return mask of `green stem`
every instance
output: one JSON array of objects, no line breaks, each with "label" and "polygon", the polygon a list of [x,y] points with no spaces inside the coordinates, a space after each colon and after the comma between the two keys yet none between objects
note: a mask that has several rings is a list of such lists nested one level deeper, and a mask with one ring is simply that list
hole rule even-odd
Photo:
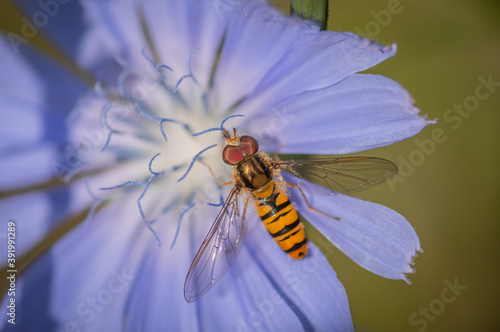
[{"label": "green stem", "polygon": [[328,0],[290,0],[290,14],[293,16],[297,16],[306,19],[314,21],[320,25],[321,30],[325,30],[327,26],[328,16]]}]

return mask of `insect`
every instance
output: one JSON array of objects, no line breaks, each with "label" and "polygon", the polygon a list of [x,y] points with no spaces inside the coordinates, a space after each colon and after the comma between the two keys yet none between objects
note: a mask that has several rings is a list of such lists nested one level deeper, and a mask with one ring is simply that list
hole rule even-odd
[{"label": "insect", "polygon": [[[308,245],[304,227],[297,212],[284,191],[284,186],[296,187],[302,195],[308,208],[322,214],[327,215],[310,206],[300,185],[284,182],[279,174],[284,171],[300,178],[306,176],[318,180],[327,190],[350,194],[360,191],[379,183],[397,174],[398,168],[391,162],[384,159],[368,157],[347,157],[304,160],[272,160],[265,152],[259,152],[258,140],[250,136],[238,136],[234,128],[232,137],[227,130],[222,131],[226,141],[221,157],[225,163],[233,167],[233,175],[232,188],[214,222],[190,266],[184,285],[184,295],[187,302],[193,302],[202,296],[220,280],[233,264],[242,248],[246,233],[246,222],[245,218],[249,196],[253,201],[257,211],[269,233],[286,254],[295,259],[306,258]],[[248,193],[243,210],[238,205],[239,195]],[[340,218],[329,216],[333,219],[340,220]]]}]

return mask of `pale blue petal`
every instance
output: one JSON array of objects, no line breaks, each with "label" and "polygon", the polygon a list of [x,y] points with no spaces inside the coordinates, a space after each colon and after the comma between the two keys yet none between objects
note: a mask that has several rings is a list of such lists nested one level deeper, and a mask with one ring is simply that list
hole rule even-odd
[{"label": "pale blue petal", "polygon": [[[10,1],[22,10],[23,14],[21,34],[18,36],[24,38],[28,42],[40,34],[44,35],[51,39],[58,47],[73,58],[77,58],[81,39],[89,27],[89,23],[84,14],[83,8],[80,1],[62,1],[67,3],[59,5],[58,1],[39,1],[19,0],[17,1]],[[14,51],[18,45],[25,45],[16,38],[11,39],[18,42],[12,44]]]},{"label": "pale blue petal", "polygon": [[[387,207],[341,194],[323,195],[316,195],[305,193],[312,207],[328,215],[341,218],[341,222],[308,209],[300,193],[294,188],[291,193],[300,213],[336,246],[357,263],[369,271],[390,279],[400,279],[408,281],[405,274],[414,272],[411,265],[415,256],[421,249],[418,237],[411,225],[403,216]],[[292,183],[297,183],[297,178],[286,174],[285,179]]]},{"label": "pale blue petal", "polygon": [[[60,240],[17,280],[16,297],[16,315],[16,328],[23,331],[38,330],[44,331],[69,329],[67,325],[79,327],[83,330],[104,331],[123,331],[124,310],[131,290],[140,271],[141,262],[144,258],[145,251],[151,242],[152,235],[146,228],[141,220],[133,197],[127,200],[104,207],[91,222],[80,225]],[[4,297],[0,311],[1,316],[6,317],[6,302],[9,297]],[[2,329],[8,324],[5,319],[0,322]]]},{"label": "pale blue petal", "polygon": [[351,33],[343,33],[328,31],[322,31],[317,33],[305,34],[294,43],[267,74],[259,84],[250,98],[238,109],[239,113],[249,114],[253,111],[262,112],[267,112],[278,103],[289,97],[305,92],[324,88],[337,83],[355,73],[363,71],[395,55],[397,49],[395,44],[387,47],[360,37]]},{"label": "pale blue petal", "polygon": [[8,40],[4,35],[0,35],[0,53],[2,60],[0,63],[0,70],[2,74],[0,77],[0,92],[4,95],[10,97],[9,102],[19,101],[21,99],[28,103],[36,104],[47,107],[49,112],[64,114],[68,112],[75,102],[75,99],[85,93],[89,89],[85,85],[64,68],[50,60],[38,52],[29,47],[21,47],[17,53],[12,49]]},{"label": "pale blue petal", "polygon": [[239,6],[238,2],[228,1],[195,0],[177,1],[145,1],[143,6],[147,24],[150,29],[152,40],[159,54],[161,64],[169,66],[174,71],[166,73],[167,81],[170,85],[175,84],[180,77],[190,74],[189,69],[189,60],[191,56],[191,68],[195,79],[191,78],[181,86],[180,91],[185,91],[184,84],[192,84],[196,81],[206,91],[212,68],[217,55],[217,51],[224,33],[228,17]]},{"label": "pale blue petal", "polygon": [[217,106],[222,113],[235,103],[249,96],[266,74],[283,56],[291,46],[302,35],[320,30],[317,26],[309,22],[296,18],[289,18],[270,5],[256,7],[244,6],[229,20],[223,46],[214,81],[213,93],[217,96]]},{"label": "pale blue petal", "polygon": [[431,122],[419,115],[419,110],[413,106],[412,98],[399,84],[383,76],[364,74],[356,74],[330,87],[300,94],[285,100],[273,106],[269,112],[261,110],[245,118],[244,128],[261,140],[263,150],[274,151],[280,146],[283,153],[336,154],[350,153],[391,144],[415,135]]},{"label": "pale blue petal", "polygon": [[45,182],[51,180],[56,176],[53,166],[58,158],[60,148],[54,144],[43,143],[41,144],[34,144],[28,148],[16,149],[16,151],[0,152],[0,157],[2,161],[0,164],[0,192],[4,192],[15,189],[28,187],[32,185]]},{"label": "pale blue petal", "polygon": [[143,49],[151,57],[148,45],[141,27],[137,1],[129,0],[112,1],[80,1],[87,26],[79,42],[79,51],[76,55],[76,61],[83,68],[91,71],[96,78],[115,84],[117,76],[125,68],[136,66],[143,68],[148,68],[149,64],[142,54]]},{"label": "pale blue petal", "polygon": [[[253,279],[255,283],[248,285],[258,294],[254,306],[259,299],[261,309],[265,299],[272,300],[269,293],[260,286],[262,279],[272,280],[276,291],[282,290],[283,297],[293,312],[301,322],[304,329],[308,330],[305,320],[309,321],[312,331],[353,331],[352,322],[346,293],[335,272],[326,258],[313,243],[309,242],[309,252],[306,258],[302,260],[293,260],[282,251],[265,229],[260,220],[255,220],[256,224],[249,236],[248,249],[256,261],[252,265],[259,267],[263,276],[258,279]],[[273,314],[269,324],[279,330],[281,324],[286,317],[275,319]],[[278,306],[276,306],[276,315],[279,311]],[[299,316],[298,312],[302,313],[304,317]],[[260,294],[256,292],[260,289]]]},{"label": "pale blue petal", "polygon": [[[243,249],[234,266],[216,286],[197,301],[189,304],[184,301],[183,294],[184,280],[192,260],[202,241],[200,229],[209,227],[211,223],[201,223],[202,219],[195,219],[196,224],[186,225],[182,227],[197,227],[196,233],[184,228],[172,251],[165,247],[158,249],[152,245],[143,260],[140,270],[148,272],[138,275],[125,313],[127,330],[187,330],[191,331],[210,330],[215,326],[221,331],[243,329],[265,331],[287,330],[352,331],[352,323],[346,294],[335,273],[326,259],[315,246],[311,244],[310,254],[306,260],[294,261],[283,252],[267,232],[259,219],[254,217],[249,219],[249,233]],[[164,233],[171,234],[175,223],[171,221],[165,224]],[[210,211],[204,213],[205,219],[211,220],[216,215]]]},{"label": "pale blue petal", "polygon": [[[138,32],[133,9],[133,1],[66,1],[67,3],[61,4],[57,1],[23,1],[15,1],[25,15],[24,27],[20,36],[29,42],[35,36],[41,33],[46,36],[54,43],[56,47],[67,55],[81,67],[92,73],[95,77],[108,82],[114,82],[121,70],[120,58],[130,56],[129,51],[137,51],[137,55],[145,45],[136,45],[137,50],[132,47],[130,36],[136,36]],[[123,18],[123,26],[117,26],[116,16]],[[14,49],[24,44],[16,40]],[[44,22],[43,17],[47,17],[46,24],[41,24]],[[122,46],[130,46],[128,50]],[[44,2],[44,6],[39,5]]]},{"label": "pale blue petal", "polygon": [[20,96],[13,96],[9,94],[2,94],[2,98],[0,102],[2,109],[0,113],[0,154],[7,154],[17,152],[21,149],[26,148],[30,148],[38,144],[43,144],[43,141],[49,141],[55,145],[62,144],[66,142],[64,123],[64,114],[53,110],[49,109],[40,102],[34,102]]},{"label": "pale blue petal", "polygon": [[[126,331],[199,331],[199,322],[197,318],[197,303],[186,303],[183,292],[185,279],[193,258],[204,237],[198,236],[198,241],[192,241],[190,226],[193,225],[185,218],[181,226],[181,230],[173,248],[169,249],[177,226],[178,214],[174,211],[161,218],[160,222],[154,226],[158,233],[168,235],[162,238],[162,245],[160,249],[155,241],[151,241],[147,253],[144,254],[140,269],[143,273],[138,273],[126,308],[124,312]],[[199,220],[195,220],[197,227],[211,226],[209,222],[201,224]],[[204,230],[200,229],[194,233],[204,236]],[[205,215],[210,222],[216,215],[209,217]]]},{"label": "pale blue petal", "polygon": [[[4,198],[0,200],[0,220],[3,226],[9,221],[15,221],[19,236],[16,241],[16,252],[19,257],[25,254],[30,250],[52,231],[62,223],[84,211],[91,203],[91,198],[86,189],[82,180],[69,186],[65,186],[43,191],[33,191]],[[0,254],[3,258],[7,253],[7,247]],[[2,248],[7,242],[0,241]],[[7,229],[6,226],[2,229]]]},{"label": "pale blue petal", "polygon": [[[263,224],[257,217],[249,218],[249,233],[244,247],[237,261],[225,278],[208,293],[199,300],[199,313],[202,327],[217,326],[222,330],[295,331],[352,331],[352,323],[346,294],[342,285],[327,260],[313,244],[310,248],[310,254],[306,259],[298,261],[292,259],[283,252],[265,229]],[[223,309],[213,303],[225,303]]]},{"label": "pale blue petal", "polygon": [[0,40],[0,54],[3,60],[0,64],[0,93],[3,97],[0,101],[0,105],[3,110],[0,116],[0,156],[4,162],[0,167],[0,185],[2,191],[8,190],[46,181],[56,176],[52,165],[59,157],[64,158],[62,153],[66,147],[68,134],[65,122],[65,118],[75,106],[79,97],[88,92],[87,87],[59,66],[27,47],[21,47],[19,53],[15,54],[3,36]]}]

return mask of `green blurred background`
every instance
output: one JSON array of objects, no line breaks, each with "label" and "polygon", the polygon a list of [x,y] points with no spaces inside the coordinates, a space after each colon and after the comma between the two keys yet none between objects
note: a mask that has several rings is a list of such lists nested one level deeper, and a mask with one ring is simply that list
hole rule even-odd
[{"label": "green blurred background", "polygon": [[[362,193],[362,198],[383,204],[403,214],[412,224],[418,233],[424,251],[415,261],[416,274],[410,276],[411,285],[378,277],[360,268],[341,253],[335,256],[332,263],[348,294],[355,325],[358,331],[500,331],[499,298],[500,294],[498,256],[500,229],[499,225],[500,107],[500,86],[477,105],[473,104],[479,76],[500,82],[500,1],[434,0],[403,0],[399,1],[379,0],[351,1],[330,1],[330,30],[362,32],[384,45],[397,41],[399,54],[369,71],[393,78],[408,89],[421,111],[431,119],[438,119],[438,124],[428,127],[415,137],[389,147],[370,151],[370,155],[385,157],[400,165],[402,159],[409,161],[415,170],[406,172],[405,181],[396,183],[392,192],[387,184]],[[441,143],[436,143],[435,150],[427,155],[415,151],[421,149],[416,142],[429,142],[436,127],[445,132]],[[456,279],[458,284],[468,286],[449,304],[440,299],[442,295],[451,297],[444,280],[452,282]],[[463,105],[464,113],[461,123],[444,119],[445,114],[451,114],[454,104]],[[394,3],[400,3],[397,13],[384,16],[381,12],[389,13]]]},{"label": "green blurred background", "polygon": [[[480,82],[479,77],[500,83],[500,1],[444,0],[375,0],[353,1],[330,1],[329,30],[356,32],[384,44],[398,43],[398,55],[369,71],[393,78],[410,91],[418,107],[431,119],[437,119],[438,123],[427,128],[415,137],[391,146],[360,154],[390,159],[400,166],[405,160],[412,168],[401,168],[400,180],[391,187],[385,184],[363,192],[357,197],[383,204],[403,214],[412,224],[419,235],[423,251],[415,261],[416,274],[409,276],[412,285],[379,277],[361,268],[337,250],[333,252],[331,261],[348,294],[356,331],[500,331],[499,298],[499,219],[500,114],[500,87],[480,88],[480,93],[490,95],[480,100],[474,97]],[[0,29],[19,33],[22,26],[21,14],[4,0],[0,4]],[[69,66],[69,61],[60,55],[40,35],[32,41]],[[282,10],[287,11],[288,1],[274,1]],[[445,282],[462,285],[454,293]],[[462,115],[453,111],[454,105],[463,109]],[[429,142],[434,139],[435,148],[431,148]],[[425,141],[428,152],[421,147]]]}]

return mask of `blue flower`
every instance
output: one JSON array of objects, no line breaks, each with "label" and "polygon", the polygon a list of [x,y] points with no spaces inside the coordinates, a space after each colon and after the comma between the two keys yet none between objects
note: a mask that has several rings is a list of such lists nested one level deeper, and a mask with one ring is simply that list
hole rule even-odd
[{"label": "blue flower", "polygon": [[[222,163],[219,151],[224,142],[220,130],[204,131],[211,128],[238,127],[238,132],[258,138],[262,151],[301,154],[344,154],[388,145],[416,134],[430,122],[419,115],[408,93],[397,83],[379,75],[357,74],[396,54],[396,46],[385,47],[350,33],[322,31],[312,23],[285,16],[263,1],[169,1],[84,1],[20,2],[25,14],[23,36],[8,34],[0,39],[1,146],[0,183],[0,220],[16,222],[16,258],[58,239],[15,280],[16,326],[1,319],[2,330],[128,331],[257,330],[353,330],[346,293],[327,260],[312,242],[307,259],[293,262],[269,236],[253,210],[249,208],[248,233],[244,248],[228,274],[208,293],[190,305],[183,300],[183,285],[189,266],[220,208],[216,206],[228,191],[216,184],[206,164],[221,182],[232,180],[230,167]],[[403,216],[385,207],[343,195],[307,195],[314,208],[343,219],[340,223],[307,209],[299,192],[289,191],[297,210],[348,256],[368,270],[388,278],[405,280],[413,258],[420,249],[418,237]],[[83,70],[96,79],[94,85],[30,48],[29,41],[37,32],[42,32]],[[5,319],[11,296],[4,296],[0,313]]]}]

